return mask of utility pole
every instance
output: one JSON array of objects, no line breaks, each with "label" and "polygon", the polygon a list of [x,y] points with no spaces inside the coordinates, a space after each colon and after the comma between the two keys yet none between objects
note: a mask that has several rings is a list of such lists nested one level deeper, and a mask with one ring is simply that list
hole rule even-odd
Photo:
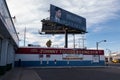
[{"label": "utility pole", "polygon": [[82,36],[83,46],[83,48],[85,48],[84,45],[84,40],[85,40],[84,36]]},{"label": "utility pole", "polygon": [[73,48],[75,48],[75,34],[73,34]]},{"label": "utility pole", "polygon": [[26,28],[25,26],[24,33],[24,45],[25,47],[26,37]]},{"label": "utility pole", "polygon": [[80,47],[80,43],[82,40],[82,48],[85,48],[84,43],[86,39],[85,40],[84,36],[83,36],[77,40],[79,40],[79,49]]},{"label": "utility pole", "polygon": [[85,39],[83,35],[80,39],[82,40],[82,47],[85,48],[84,43],[86,39]]},{"label": "utility pole", "polygon": [[78,38],[78,42],[79,46],[80,49],[80,45],[81,41],[80,42],[81,38]]}]

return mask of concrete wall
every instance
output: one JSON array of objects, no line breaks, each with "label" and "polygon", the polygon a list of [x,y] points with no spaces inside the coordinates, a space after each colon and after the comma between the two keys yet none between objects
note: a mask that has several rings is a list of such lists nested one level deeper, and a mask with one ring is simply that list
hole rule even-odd
[{"label": "concrete wall", "polygon": [[10,70],[13,66],[14,68],[14,59],[15,55],[14,57],[15,53],[14,47],[9,41],[9,39],[2,39],[1,49],[0,56],[0,73],[3,74],[8,70]]},{"label": "concrete wall", "polygon": [[[94,61],[94,56],[92,55],[83,55],[81,58],[83,59],[64,59],[63,55],[65,54],[51,54],[50,57],[47,57],[45,56],[49,54],[43,54],[43,57],[40,57],[39,54],[16,54],[15,61],[15,66],[20,66],[29,67],[33,66],[32,67],[49,66],[104,66],[104,62],[105,58],[104,60],[104,55],[98,55],[98,58],[99,60]],[[21,62],[19,62],[19,59],[21,59]],[[95,59],[97,59],[96,57]]]}]

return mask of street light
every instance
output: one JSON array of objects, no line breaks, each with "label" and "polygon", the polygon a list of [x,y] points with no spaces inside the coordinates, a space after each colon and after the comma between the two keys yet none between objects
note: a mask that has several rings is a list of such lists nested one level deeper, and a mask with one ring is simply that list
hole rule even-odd
[{"label": "street light", "polygon": [[109,49],[105,49],[109,51],[109,54],[108,61],[111,62],[111,50]]},{"label": "street light", "polygon": [[96,42],[96,47],[98,51],[98,47],[99,43],[104,42],[106,42],[106,40],[101,40],[103,41]]}]

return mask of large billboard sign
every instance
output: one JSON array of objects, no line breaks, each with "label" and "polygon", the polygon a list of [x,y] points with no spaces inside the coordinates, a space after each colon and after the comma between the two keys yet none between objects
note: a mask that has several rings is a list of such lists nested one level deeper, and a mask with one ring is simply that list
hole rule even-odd
[{"label": "large billboard sign", "polygon": [[51,5],[50,8],[50,21],[55,22],[62,25],[66,26],[70,28],[76,29],[81,31],[86,32],[86,19],[82,17],[72,13],[60,8],[53,5]]}]

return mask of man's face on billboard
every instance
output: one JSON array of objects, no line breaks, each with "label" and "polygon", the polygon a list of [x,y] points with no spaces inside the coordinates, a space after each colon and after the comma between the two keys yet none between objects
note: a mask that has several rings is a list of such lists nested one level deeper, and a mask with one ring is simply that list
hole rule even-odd
[{"label": "man's face on billboard", "polygon": [[56,17],[61,18],[61,10],[57,10],[56,13]]}]

